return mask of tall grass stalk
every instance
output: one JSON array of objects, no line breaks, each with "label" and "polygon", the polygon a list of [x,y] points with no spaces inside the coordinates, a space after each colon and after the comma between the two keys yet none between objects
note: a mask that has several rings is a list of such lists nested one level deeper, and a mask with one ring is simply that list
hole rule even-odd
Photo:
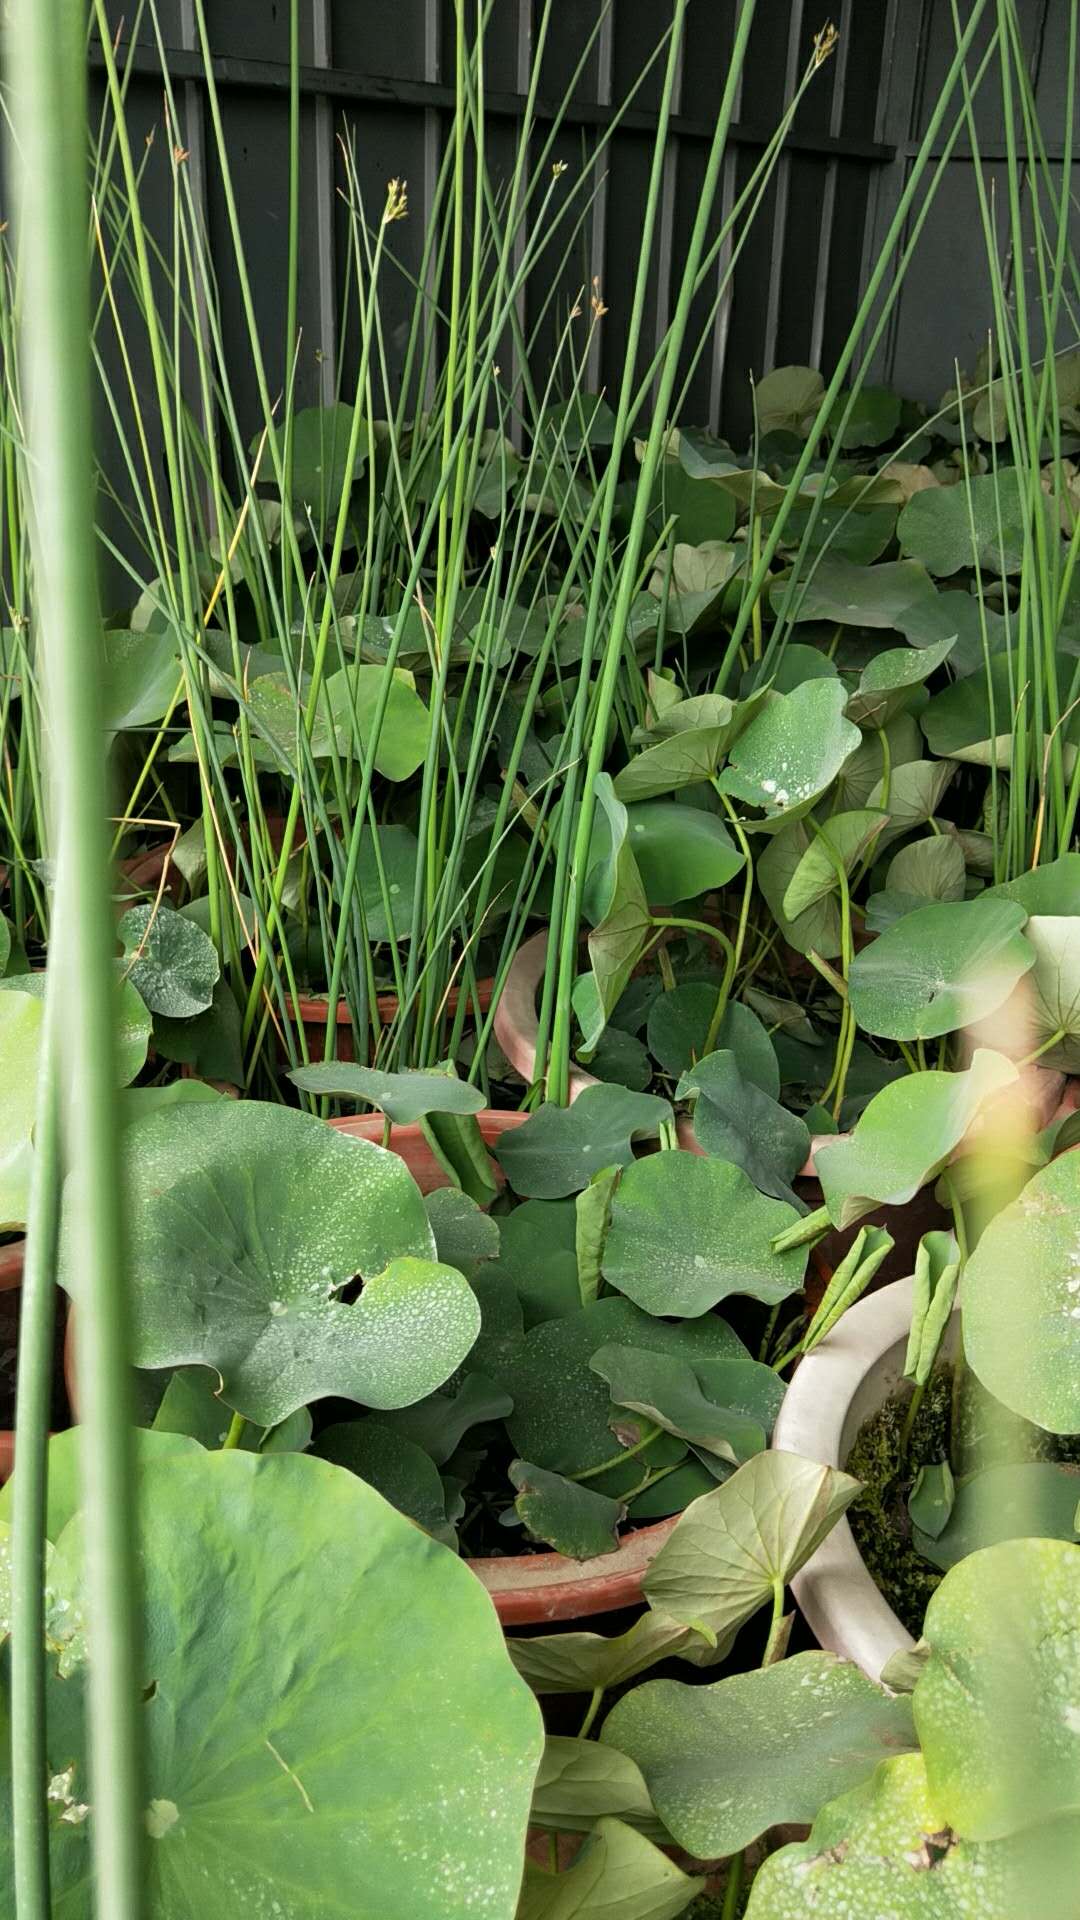
[{"label": "tall grass stalk", "polygon": [[[71,1261],[81,1304],[79,1368],[89,1644],[90,1762],[97,1905],[112,1920],[137,1920],[142,1911],[140,1718],[140,1590],[135,1549],[137,1514],[126,1338],[128,1319],[118,1157],[114,928],[108,878],[107,798],[100,697],[101,651],[91,497],[92,454],[87,253],[85,32],[82,9],[65,0],[26,0],[18,5],[9,51],[22,276],[20,347],[26,380],[36,589],[49,718],[49,767],[54,792],[61,927],[51,960],[48,1019],[53,1027],[58,992],[65,1010],[64,1049],[51,1052],[72,1200]],[[31,1405],[24,1405],[33,1484],[21,1497],[20,1573],[40,1596],[41,1526],[42,1351],[50,1302],[40,1269],[49,1261],[53,1193],[40,1182],[33,1205],[36,1245],[32,1249]],[[24,1752],[17,1738],[13,1756],[20,1810],[25,1820],[32,1791],[42,1793],[40,1724]],[[25,1881],[18,1920],[48,1920],[40,1862]],[[38,1617],[29,1592],[18,1600],[24,1633]],[[44,1181],[56,1175],[46,1108]],[[24,1864],[33,1861],[39,1840],[24,1824]],[[27,1695],[40,1715],[41,1696],[28,1686]]]}]

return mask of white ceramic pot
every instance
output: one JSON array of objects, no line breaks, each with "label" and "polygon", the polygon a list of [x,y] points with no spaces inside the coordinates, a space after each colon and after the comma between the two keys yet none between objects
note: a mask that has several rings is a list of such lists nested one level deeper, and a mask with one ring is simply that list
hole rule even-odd
[{"label": "white ceramic pot", "polygon": [[[772,1445],[822,1463],[843,1469],[861,1425],[881,1407],[901,1382],[912,1308],[913,1279],[906,1278],[864,1298],[845,1314],[836,1327],[797,1368],[777,1419]],[[892,1655],[912,1648],[915,1643],[875,1584],[857,1548],[847,1519],[842,1519],[790,1585],[800,1608],[820,1646],[856,1663],[875,1681]]]}]

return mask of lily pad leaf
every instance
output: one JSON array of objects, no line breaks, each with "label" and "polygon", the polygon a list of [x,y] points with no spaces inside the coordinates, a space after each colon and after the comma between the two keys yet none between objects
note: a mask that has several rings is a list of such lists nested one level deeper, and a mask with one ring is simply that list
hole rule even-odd
[{"label": "lily pad leaf", "polygon": [[847,693],[838,679],[807,681],[788,694],[774,694],[732,747],[728,767],[719,779],[720,790],[762,809],[765,817],[752,824],[773,832],[777,823],[807,811],[835,779],[849,755],[860,745],[861,734],[843,714]]},{"label": "lily pad leaf", "polygon": [[601,1347],[590,1360],[591,1369],[606,1381],[615,1406],[638,1412],[668,1432],[735,1466],[764,1449],[782,1401],[784,1390],[773,1369],[752,1361],[690,1359],[618,1345]]},{"label": "lily pad leaf", "polygon": [[[971,1554],[952,1568],[930,1600],[922,1632],[931,1654],[914,1691],[914,1712],[930,1790],[945,1823],[975,1840],[995,1840],[1026,1826],[1080,1813],[1080,1708],[1076,1662],[1076,1622],[1080,1614],[1080,1552],[1075,1545],[1053,1539],[1017,1539]],[[1023,1755],[1023,1765],[1009,1765],[1009,1755]]]},{"label": "lily pad leaf", "polygon": [[874,657],[862,672],[857,690],[850,698],[846,711],[849,718],[861,726],[881,729],[894,719],[904,706],[911,689],[922,685],[947,659],[955,643],[952,636],[918,649],[907,647],[888,650]]},{"label": "lily pad leaf", "polygon": [[[1011,659],[1003,655],[991,659],[989,673],[980,670],[956,682],[933,697],[919,718],[930,751],[940,757],[984,767],[1008,768],[1011,762],[1013,737],[1019,719],[1021,723],[1027,710],[1024,696],[1013,684]],[[1064,720],[1061,735],[1067,765],[1075,758],[1076,720],[1075,714]]]},{"label": "lily pad leaf", "polygon": [[1016,1068],[1002,1056],[980,1048],[967,1071],[956,1073],[928,1071],[890,1082],[870,1099],[851,1134],[819,1145],[814,1159],[830,1216],[835,1226],[847,1228],[880,1205],[904,1205],[938,1172],[967,1133],[982,1106],[1016,1080]]},{"label": "lily pad leaf", "polygon": [[639,802],[627,809],[629,844],[638,868],[647,899],[653,907],[674,905],[726,885],[744,868],[745,860],[721,819],[710,812],[672,802]]},{"label": "lily pad leaf", "polygon": [[740,1293],[773,1305],[800,1289],[805,1268],[805,1247],[781,1254],[772,1252],[771,1242],[798,1220],[794,1208],[759,1193],[741,1168],[721,1160],[684,1153],[660,1153],[635,1163],[625,1171],[615,1198],[603,1266],[606,1280],[648,1313],[696,1318],[730,1295]]},{"label": "lily pad leaf", "polygon": [[456,1394],[435,1393],[398,1410],[384,1410],[379,1417],[380,1425],[419,1447],[439,1466],[445,1465],[460,1445],[466,1433],[476,1426],[504,1419],[512,1410],[512,1400],[503,1390],[483,1374],[470,1370],[463,1378]]},{"label": "lily pad leaf", "polygon": [[1080,914],[1080,852],[1069,852],[1054,861],[1023,873],[1012,880],[987,889],[990,897],[1011,899],[1019,903],[1031,917],[1056,917]]},{"label": "lily pad leaf", "polygon": [[964,1347],[971,1367],[987,1390],[1014,1412],[1051,1432],[1073,1434],[1080,1432],[1080,1158],[1068,1151],[1035,1174],[1015,1201],[1000,1211],[985,1229],[964,1271]]},{"label": "lily pad leaf", "polygon": [[158,1016],[152,1025],[155,1050],[164,1058],[191,1066],[199,1075],[241,1088],[245,1083],[241,1014],[233,990],[223,977],[215,984],[211,1007],[204,1013],[188,1019],[174,1021]]},{"label": "lily pad leaf", "polygon": [[548,1735],[534,1788],[530,1824],[557,1832],[589,1832],[601,1817],[612,1816],[661,1841],[668,1837],[662,1823],[658,1818],[640,1770],[627,1755],[594,1739]]},{"label": "lily pad leaf", "polygon": [[943,1513],[939,1526],[928,1525],[925,1501],[916,1502],[914,1491],[908,1505],[914,1525],[914,1544],[922,1556],[945,1571],[969,1555],[1010,1540],[1044,1538],[1073,1542],[1077,1541],[1077,1506],[1080,1499],[1080,1468],[1069,1463],[1031,1460],[990,1466],[963,1480],[956,1489],[954,1500]]},{"label": "lily pad leaf", "polygon": [[33,1158],[32,1140],[37,1100],[37,1084],[43,1039],[42,1028],[44,1008],[41,998],[22,993],[8,991],[0,996],[0,1085],[4,1090],[0,1103],[0,1232],[22,1227],[26,1223]]},{"label": "lily pad leaf", "polygon": [[[152,1030],[151,1015],[135,986],[123,976],[123,964],[118,962],[116,975],[118,1004],[116,1014],[117,1084],[123,1088],[134,1080],[146,1062]],[[12,975],[0,980],[0,993],[14,993],[44,1001],[46,977],[44,971]]]},{"label": "lily pad leaf", "polygon": [[[647,1024],[648,1048],[666,1074],[674,1077],[689,1071],[703,1058],[717,1004],[720,982],[689,981],[669,991],[657,993],[649,1009]],[[713,1043],[714,1049],[733,1052],[742,1075],[774,1099],[779,1095],[780,1075],[775,1048],[760,1017],[741,1002],[728,1001]]]},{"label": "lily pad leaf", "polygon": [[596,1172],[615,1165],[628,1166],[633,1159],[634,1141],[657,1136],[662,1123],[672,1120],[670,1103],[655,1096],[635,1093],[611,1083],[586,1088],[569,1109],[544,1102],[522,1126],[501,1136],[494,1151],[513,1190],[520,1196],[553,1199],[582,1191]]},{"label": "lily pad leaf", "polygon": [[[554,1472],[572,1476],[602,1465],[618,1453],[612,1441],[610,1391],[590,1366],[595,1353],[614,1344],[682,1358],[689,1361],[749,1359],[744,1347],[728,1326],[715,1315],[687,1325],[654,1319],[620,1297],[600,1298],[567,1318],[544,1322],[527,1333],[519,1355],[504,1371],[500,1382],[514,1402],[506,1424],[516,1452]],[[685,1456],[686,1446],[663,1432],[637,1455],[590,1479],[590,1485],[616,1498],[638,1484],[646,1467],[673,1464]]]},{"label": "lily pad leaf", "polygon": [[743,1625],[806,1562],[859,1491],[860,1482],[843,1473],[777,1449],[756,1455],[724,1483],[689,1506],[649,1566],[643,1586],[649,1604],[708,1637],[719,1638]]},{"label": "lily pad leaf", "polygon": [[910,560],[893,561],[873,566],[860,566],[840,556],[828,556],[819,561],[812,574],[806,580],[779,580],[771,590],[771,603],[775,611],[783,610],[789,592],[793,599],[791,618],[798,622],[816,621],[878,629],[895,629],[899,616],[917,600],[933,596],[933,585],[924,567]]},{"label": "lily pad leaf", "polygon": [[754,1882],[746,1920],[797,1920],[809,1912],[818,1920],[852,1920],[852,1916],[888,1915],[891,1920],[958,1920],[962,1914],[978,1915],[980,1920],[1013,1920],[1025,1910],[1025,1885],[1039,1884],[1041,1910],[1048,1920],[1067,1920],[1068,1906],[1050,1903],[1046,1876],[1049,1836],[1044,1829],[1040,1848],[1023,1861],[1013,1847],[979,1845],[957,1836],[929,1788],[921,1755],[914,1752],[884,1761],[867,1781],[829,1803],[816,1818],[808,1840],[779,1849],[764,1862]]},{"label": "lily pad leaf", "polygon": [[773,369],[756,384],[754,398],[758,430],[762,437],[779,429],[790,430],[805,439],[811,430],[824,397],[825,385],[822,374],[816,369],[795,364]]},{"label": "lily pad leaf", "polygon": [[807,1652],[760,1670],[731,1676],[703,1687],[655,1679],[635,1689],[616,1704],[604,1723],[600,1739],[638,1763],[656,1810],[677,1843],[699,1859],[733,1855],[779,1822],[810,1823],[827,1802],[866,1779],[882,1759],[916,1746],[910,1701],[892,1696],[853,1666],[826,1652]]},{"label": "lily pad leaf", "polygon": [[617,1551],[619,1526],[626,1516],[626,1505],[575,1481],[518,1459],[510,1464],[509,1476],[518,1493],[513,1506],[532,1538],[546,1543],[560,1553],[578,1560],[587,1560]]},{"label": "lily pad leaf", "polygon": [[890,824],[881,838],[879,847],[931,821],[937,812],[944,794],[957,770],[947,761],[935,762],[914,758],[892,768],[888,777],[875,782],[866,800],[871,808],[886,808],[890,817]]},{"label": "lily pad leaf", "polygon": [[1013,902],[978,898],[971,901],[932,904],[908,914],[854,957],[849,973],[850,1004],[856,1019],[865,1032],[898,1040],[928,1039],[946,1034],[995,1012],[1006,1000],[1019,979],[1034,966],[1035,952],[1023,936],[1024,910]]},{"label": "lily pad leaf", "polygon": [[435,1239],[437,1257],[443,1263],[469,1273],[480,1263],[497,1259],[500,1246],[500,1224],[473,1200],[456,1188],[442,1187],[424,1196],[424,1204]]},{"label": "lily pad leaf", "polygon": [[[1022,568],[1029,506],[1017,469],[1004,467],[995,474],[977,475],[956,486],[928,489],[913,495],[900,514],[897,530],[901,551],[919,561],[935,576],[948,577],[978,565],[985,574],[1017,574]],[[1048,499],[1041,502],[1052,534],[1052,510]]]},{"label": "lily pad leaf", "polygon": [[151,1012],[173,1019],[186,1019],[205,1012],[212,1004],[214,989],[220,974],[220,959],[207,935],[189,919],[165,905],[133,907],[120,918],[118,933],[124,948],[127,975]]},{"label": "lily pad leaf", "polygon": [[[350,1140],[309,1117],[275,1105],[223,1102],[160,1111],[123,1131],[123,1172],[133,1276],[133,1341],[135,1364],[152,1369],[191,1364],[217,1369],[225,1405],[267,1428],[314,1399],[337,1394],[377,1408],[404,1405],[436,1389],[466,1357],[480,1329],[480,1309],[465,1278],[434,1260],[434,1242],[421,1196],[401,1160],[366,1142]],[[69,1288],[74,1278],[71,1216],[66,1213],[60,1277]],[[333,1298],[359,1272],[366,1282],[360,1298],[350,1307]]]},{"label": "lily pad leaf", "polygon": [[864,385],[854,395],[846,391],[838,396],[829,420],[829,431],[840,436],[840,445],[845,448],[871,448],[884,445],[894,436],[901,421],[902,403],[900,395],[885,387]]},{"label": "lily pad leaf", "polygon": [[[345,754],[351,750],[353,760],[360,761],[366,752],[373,752],[375,770],[395,783],[409,778],[424,762],[431,731],[431,713],[417,692],[412,674],[403,668],[364,664],[346,666],[328,678],[323,695]],[[376,735],[379,703],[385,698],[385,709]]]},{"label": "lily pad leaf", "polygon": [[[145,1913],[227,1914],[238,1906],[270,1914],[275,1898],[293,1920],[313,1920],[334,1911],[387,1920],[440,1920],[478,1884],[490,1889],[488,1910],[506,1920],[514,1913],[533,1776],[543,1747],[539,1711],[510,1665],[490,1602],[466,1566],[430,1541],[360,1480],[310,1456],[192,1450],[143,1466],[142,1549],[151,1686],[141,1711],[149,1824]],[[89,1920],[95,1899],[86,1857],[95,1815],[72,1825],[54,1801],[49,1820],[52,1879],[72,1920]],[[89,1799],[77,1680],[50,1681],[50,1773],[71,1769],[73,1799]],[[59,1542],[53,1565],[74,1613],[83,1591],[82,1525],[78,1519]],[[418,1849],[387,1846],[402,1819],[438,1852],[438,1875]],[[404,1605],[409,1627],[409,1657],[388,1663],[371,1656],[400,1627]],[[0,1899],[13,1911],[9,1827],[0,1846]],[[417,1679],[435,1664],[443,1670],[436,1696]],[[216,1700],[215,1714],[191,1709]]]},{"label": "lily pad leaf", "polygon": [[162,720],[182,688],[178,640],[174,632],[109,629],[103,634],[103,664],[102,687],[103,723],[108,733],[135,730],[155,726]]},{"label": "lily pad leaf", "polygon": [[932,834],[908,843],[891,859],[886,875],[886,889],[917,897],[924,903],[960,901],[965,895],[965,859],[959,840],[953,834]]},{"label": "lily pad leaf", "polygon": [[313,1449],[316,1456],[355,1474],[432,1537],[456,1550],[456,1530],[447,1520],[445,1488],[431,1456],[401,1433],[396,1433],[376,1418],[331,1424],[319,1434]]},{"label": "lily pad leaf", "polygon": [[682,1076],[675,1093],[679,1099],[695,1095],[694,1128],[697,1142],[707,1156],[740,1166],[760,1192],[793,1205],[798,1204],[791,1183],[810,1155],[810,1131],[802,1120],[742,1075],[734,1052],[722,1049],[710,1055]]},{"label": "lily pad leaf", "polygon": [[704,1888],[705,1879],[688,1876],[642,1834],[615,1818],[601,1818],[570,1867],[554,1876],[528,1862],[516,1920],[675,1920]]},{"label": "lily pad leaf", "polygon": [[414,1124],[430,1112],[472,1114],[484,1109],[483,1093],[450,1073],[408,1070],[394,1073],[383,1072],[354,1063],[333,1061],[293,1070],[287,1077],[303,1091],[342,1098],[377,1107],[396,1125]]}]

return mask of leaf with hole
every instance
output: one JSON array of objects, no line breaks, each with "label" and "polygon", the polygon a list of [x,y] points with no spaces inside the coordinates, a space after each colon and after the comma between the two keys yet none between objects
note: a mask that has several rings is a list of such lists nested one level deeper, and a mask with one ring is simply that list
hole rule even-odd
[{"label": "leaf with hole", "polygon": [[[382,1149],[335,1133],[315,1119],[274,1105],[225,1102],[157,1112],[122,1135],[123,1171],[133,1278],[132,1333],[135,1364],[150,1368],[194,1364],[217,1369],[226,1406],[267,1427],[312,1400],[334,1394],[377,1407],[401,1406],[436,1389],[468,1354],[481,1325],[475,1295],[459,1273],[434,1261],[434,1243],[421,1197],[402,1161]],[[71,1286],[73,1216],[66,1206],[60,1277]],[[350,1307],[333,1297],[359,1272],[366,1282],[359,1300]]]},{"label": "leaf with hole", "polygon": [[1080,1551],[1075,1545],[1053,1539],[1015,1539],[975,1552],[954,1566],[931,1598],[922,1631],[931,1653],[914,1692],[914,1712],[930,1788],[945,1823],[975,1840],[994,1840],[1014,1833],[1026,1825],[1080,1814],[1080,1705],[1076,1659],[1076,1622],[1080,1612]]}]

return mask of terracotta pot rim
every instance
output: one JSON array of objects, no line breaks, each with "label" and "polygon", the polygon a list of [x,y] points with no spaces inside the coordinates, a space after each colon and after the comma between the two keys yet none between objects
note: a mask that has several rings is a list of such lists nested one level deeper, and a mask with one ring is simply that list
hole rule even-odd
[{"label": "terracotta pot rim", "polygon": [[553,1552],[469,1559],[465,1561],[490,1595],[503,1626],[530,1625],[585,1618],[639,1604],[649,1563],[673,1530],[679,1515],[628,1530],[615,1553],[581,1561]]},{"label": "terracotta pot rim", "polygon": [[[294,998],[286,995],[286,1005],[305,1025],[324,1027],[330,1024],[330,1007],[329,996],[325,994],[298,995]],[[396,1017],[400,1004],[398,996],[393,991],[377,994],[376,1002],[381,1024],[386,1025]],[[485,978],[477,982],[476,995],[469,995],[472,1002],[482,1012],[489,1011],[495,992],[495,978]],[[352,1025],[353,1016],[347,1000],[339,996],[333,1021],[337,1026],[348,1027]],[[454,1013],[460,1003],[462,989],[453,986],[447,995],[446,1010]]]}]

